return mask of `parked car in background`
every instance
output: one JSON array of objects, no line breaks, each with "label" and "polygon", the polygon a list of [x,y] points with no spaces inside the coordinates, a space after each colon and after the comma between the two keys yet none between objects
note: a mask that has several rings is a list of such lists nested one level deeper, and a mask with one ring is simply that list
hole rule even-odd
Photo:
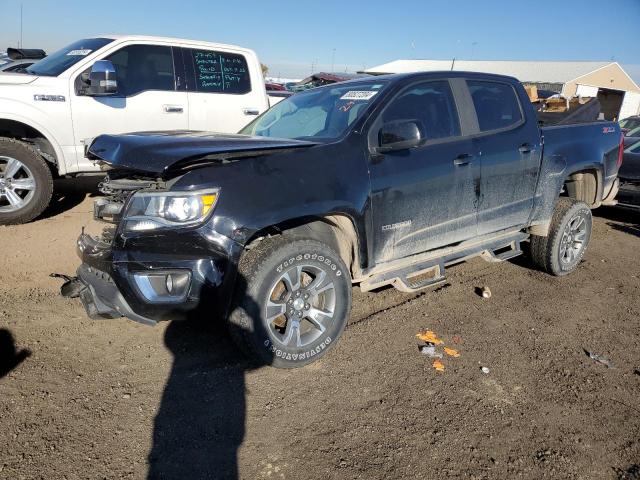
[{"label": "parked car in background", "polygon": [[265,87],[267,91],[267,92],[274,91],[287,91],[287,90],[283,85],[276,83],[269,82],[265,82]]},{"label": "parked car in background", "polygon": [[630,207],[640,210],[640,141],[638,141],[624,151],[624,156],[622,165],[619,172],[620,188],[617,198],[618,202],[621,206]]},{"label": "parked car in background", "polygon": [[24,71],[25,69],[41,59],[46,57],[46,51],[39,49],[27,49],[9,48],[7,50],[6,57],[7,61],[0,65],[0,72],[13,72],[20,73]]},{"label": "parked car in background", "polygon": [[285,369],[305,365],[324,355],[339,339],[350,315],[352,283],[369,292],[389,284],[408,293],[444,282],[446,268],[476,255],[497,263],[521,254],[521,244],[528,241],[535,265],[558,277],[572,272],[583,259],[591,232],[591,209],[613,201],[622,154],[619,124],[604,122],[539,128],[535,112],[521,84],[514,78],[480,73],[436,72],[373,77],[324,86],[293,95],[262,115],[236,135],[175,132],[100,136],[89,146],[89,155],[112,168],[94,209],[95,219],[110,222],[100,238],[82,234],[76,243],[82,259],[77,278],[65,284],[63,294],[81,299],[90,318],[127,318],[149,324],[199,313],[212,320],[212,312],[227,313],[232,336],[247,355]]},{"label": "parked car in background", "polygon": [[96,136],[105,133],[159,130],[202,130],[222,132],[236,132],[269,107],[259,60],[254,52],[241,47],[188,40],[141,36],[105,36],[79,40],[30,66],[21,74],[0,72],[0,224],[25,223],[37,217],[48,205],[52,195],[54,176],[72,176],[100,171],[100,167],[85,155],[86,148]]},{"label": "parked car in background", "polygon": [[631,116],[619,121],[620,126],[623,131],[624,132],[635,129],[639,127],[640,127],[640,116]]},{"label": "parked car in background", "polygon": [[365,74],[335,73],[318,72],[302,80],[296,84],[290,87],[291,91],[296,92],[302,91],[317,87],[359,78],[368,77],[371,75]]},{"label": "parked car in background", "polygon": [[284,99],[292,95],[292,92],[288,91],[283,85],[275,83],[267,82],[265,84],[270,106],[274,106],[275,105]]},{"label": "parked car in background", "polygon": [[619,178],[622,180],[640,182],[640,140],[624,151],[623,163],[619,171]]},{"label": "parked car in background", "polygon": [[625,130],[623,134],[624,136],[624,144],[625,148],[630,147],[640,141],[640,126]]}]

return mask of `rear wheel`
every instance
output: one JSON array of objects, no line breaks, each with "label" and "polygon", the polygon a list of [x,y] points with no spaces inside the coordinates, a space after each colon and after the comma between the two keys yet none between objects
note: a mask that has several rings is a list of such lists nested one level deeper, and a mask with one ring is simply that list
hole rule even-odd
[{"label": "rear wheel", "polygon": [[35,150],[25,143],[11,139],[0,139],[0,225],[28,223],[42,213],[49,204],[53,190],[53,181],[51,171],[46,163]]},{"label": "rear wheel", "polygon": [[569,198],[562,198],[558,199],[551,222],[549,233],[547,237],[531,235],[531,255],[534,262],[541,269],[553,275],[562,276],[570,273],[575,269],[582,259],[590,239],[592,224],[591,210],[585,203]]},{"label": "rear wheel", "polygon": [[336,342],[344,330],[351,307],[351,283],[348,270],[338,255],[325,244],[314,240],[292,240],[283,236],[264,240],[244,254],[239,265],[236,297],[229,320],[232,337],[243,351],[255,360],[281,368],[295,368],[311,363],[325,354]]}]

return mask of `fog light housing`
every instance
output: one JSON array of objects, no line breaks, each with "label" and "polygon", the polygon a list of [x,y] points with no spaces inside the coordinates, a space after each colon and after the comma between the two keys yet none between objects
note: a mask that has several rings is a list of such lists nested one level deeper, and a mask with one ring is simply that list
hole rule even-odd
[{"label": "fog light housing", "polygon": [[147,301],[155,303],[170,302],[178,302],[184,300],[188,293],[191,280],[191,272],[183,270],[177,270],[173,271],[153,271],[137,272],[132,275],[136,286],[141,294]]}]

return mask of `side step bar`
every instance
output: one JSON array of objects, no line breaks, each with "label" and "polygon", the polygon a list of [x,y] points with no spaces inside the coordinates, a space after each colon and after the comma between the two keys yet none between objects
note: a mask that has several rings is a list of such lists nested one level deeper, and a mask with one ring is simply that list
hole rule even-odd
[{"label": "side step bar", "polygon": [[464,243],[454,247],[450,247],[425,254],[421,254],[396,262],[391,263],[387,268],[383,265],[373,271],[362,279],[360,283],[361,290],[368,291],[392,284],[396,289],[406,292],[415,292],[426,288],[440,285],[446,282],[445,267],[462,262],[476,256],[480,256],[487,261],[494,262],[501,262],[522,254],[520,243],[530,237],[527,233],[519,232],[512,232],[474,243]]}]

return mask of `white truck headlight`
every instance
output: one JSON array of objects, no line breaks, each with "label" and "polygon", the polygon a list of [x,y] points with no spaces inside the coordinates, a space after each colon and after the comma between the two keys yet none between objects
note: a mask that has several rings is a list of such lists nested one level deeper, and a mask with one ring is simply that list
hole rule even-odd
[{"label": "white truck headlight", "polygon": [[148,231],[166,228],[171,228],[195,225],[207,219],[216,205],[219,194],[219,189],[211,189],[189,192],[185,191],[147,192],[138,192],[133,195],[129,203],[123,219],[125,223],[124,227],[126,231]]}]

